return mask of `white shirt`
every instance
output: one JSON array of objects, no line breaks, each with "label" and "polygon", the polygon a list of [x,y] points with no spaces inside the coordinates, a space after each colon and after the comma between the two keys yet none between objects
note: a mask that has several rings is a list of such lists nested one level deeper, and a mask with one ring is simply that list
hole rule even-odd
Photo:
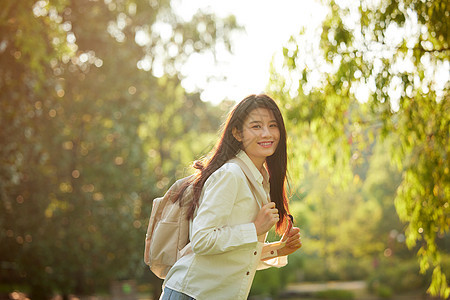
[{"label": "white shirt", "polygon": [[[255,273],[257,269],[264,269],[272,266],[281,267],[287,264],[287,256],[276,257],[277,253],[264,248],[264,244],[267,233],[258,237],[253,222],[260,208],[252,193],[245,175],[239,166],[232,162],[227,162],[210,176],[205,183],[199,201],[199,206],[190,225],[190,238],[192,251],[178,260],[168,273],[164,282],[165,286],[188,295],[198,300],[208,299],[221,300],[234,300],[247,299]],[[260,184],[259,188],[269,197],[269,187],[267,170],[263,176],[247,155],[242,151],[237,155],[248,166],[256,180]]]}]

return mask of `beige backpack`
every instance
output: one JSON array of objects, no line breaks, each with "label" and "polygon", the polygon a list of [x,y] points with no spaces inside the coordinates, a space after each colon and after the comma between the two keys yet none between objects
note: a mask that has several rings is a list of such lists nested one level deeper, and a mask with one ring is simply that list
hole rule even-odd
[{"label": "beige backpack", "polygon": [[178,259],[182,257],[190,248],[189,239],[189,222],[187,216],[187,212],[192,199],[192,185],[189,186],[178,201],[174,202],[174,198],[179,192],[183,184],[190,177],[186,177],[175,182],[169,189],[164,196],[153,200],[153,205],[147,231],[145,242],[144,261],[150,268],[153,273],[160,278],[164,279],[170,269]]}]

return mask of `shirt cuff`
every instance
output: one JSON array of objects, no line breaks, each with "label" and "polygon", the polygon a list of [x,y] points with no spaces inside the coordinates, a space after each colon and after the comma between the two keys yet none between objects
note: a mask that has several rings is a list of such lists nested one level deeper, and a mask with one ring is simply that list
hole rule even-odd
[{"label": "shirt cuff", "polygon": [[284,242],[278,241],[280,242],[266,243],[265,243],[262,250],[262,254],[261,259],[264,259],[276,257],[278,256],[278,250],[284,247],[286,243]]},{"label": "shirt cuff", "polygon": [[263,270],[271,267],[275,267],[280,268],[286,266],[288,262],[288,256],[280,256],[282,257],[277,257],[265,260],[261,260],[258,265],[257,270]]},{"label": "shirt cuff", "polygon": [[278,256],[278,250],[272,250],[268,251],[263,251],[261,256],[261,260],[262,259],[274,258]]}]

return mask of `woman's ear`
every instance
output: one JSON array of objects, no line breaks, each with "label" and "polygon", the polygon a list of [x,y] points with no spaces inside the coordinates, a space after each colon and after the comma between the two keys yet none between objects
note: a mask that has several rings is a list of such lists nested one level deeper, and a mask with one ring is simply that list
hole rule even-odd
[{"label": "woman's ear", "polygon": [[236,140],[240,142],[242,142],[242,134],[235,126],[232,130],[232,133]]}]

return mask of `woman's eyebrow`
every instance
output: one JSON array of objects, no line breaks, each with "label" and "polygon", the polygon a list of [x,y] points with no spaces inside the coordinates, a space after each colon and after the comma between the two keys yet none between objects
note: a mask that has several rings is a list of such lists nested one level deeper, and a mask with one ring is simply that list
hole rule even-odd
[{"label": "woman's eyebrow", "polygon": [[[259,123],[263,123],[262,121],[258,120],[252,120],[254,121],[250,121],[249,124]],[[269,123],[276,123],[278,122],[274,119],[269,121],[267,122]]]}]

